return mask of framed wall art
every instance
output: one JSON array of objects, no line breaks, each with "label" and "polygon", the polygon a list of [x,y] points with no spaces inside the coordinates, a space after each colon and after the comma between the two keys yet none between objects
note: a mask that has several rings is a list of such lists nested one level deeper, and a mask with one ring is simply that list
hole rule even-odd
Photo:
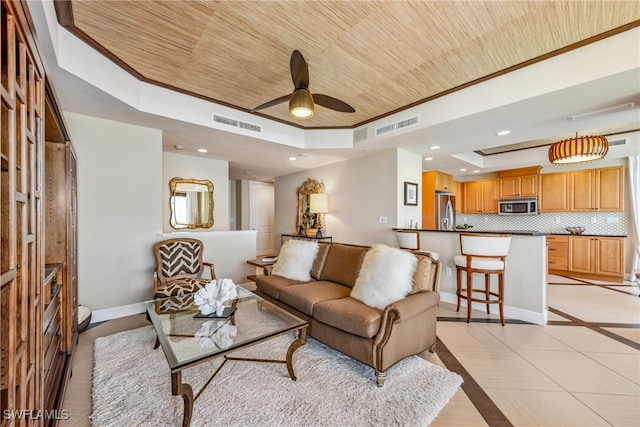
[{"label": "framed wall art", "polygon": [[404,182],[404,205],[417,206],[418,204],[418,183]]}]

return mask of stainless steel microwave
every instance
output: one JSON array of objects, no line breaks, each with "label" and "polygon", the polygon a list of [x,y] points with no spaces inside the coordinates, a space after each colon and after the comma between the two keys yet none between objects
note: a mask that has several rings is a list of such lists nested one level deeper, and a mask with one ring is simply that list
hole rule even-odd
[{"label": "stainless steel microwave", "polygon": [[538,201],[537,197],[533,197],[529,198],[522,198],[500,199],[498,203],[498,215],[534,215],[538,214]]}]

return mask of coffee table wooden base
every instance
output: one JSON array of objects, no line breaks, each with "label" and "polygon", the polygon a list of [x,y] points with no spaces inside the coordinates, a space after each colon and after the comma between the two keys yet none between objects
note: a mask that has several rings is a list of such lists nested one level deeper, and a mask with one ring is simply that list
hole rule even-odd
[{"label": "coffee table wooden base", "polygon": [[288,374],[293,381],[297,380],[294,370],[292,361],[294,352],[300,347],[306,344],[306,327],[299,329],[299,335],[290,345],[287,351],[286,360],[243,358],[230,357],[225,355],[224,360],[209,379],[194,397],[192,387],[188,384],[182,382],[182,370],[172,372],[171,376],[172,384],[172,395],[181,395],[184,403],[183,427],[188,427],[191,422],[193,410],[193,405],[195,401],[207,387],[225,364],[228,360],[239,361],[275,363],[286,363]]}]

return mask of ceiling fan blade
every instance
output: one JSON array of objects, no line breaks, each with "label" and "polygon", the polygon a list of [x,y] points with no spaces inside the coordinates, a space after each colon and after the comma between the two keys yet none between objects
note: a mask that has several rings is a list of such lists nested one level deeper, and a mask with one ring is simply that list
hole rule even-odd
[{"label": "ceiling fan blade", "polygon": [[251,112],[252,112],[264,109],[284,102],[289,100],[291,95],[292,94],[288,94],[265,103],[258,106],[252,109]]},{"label": "ceiling fan blade", "polygon": [[355,109],[348,104],[335,98],[326,95],[318,94],[313,94],[313,98],[315,103],[322,106],[336,111],[350,113],[354,113]]},{"label": "ceiling fan blade", "polygon": [[291,57],[290,62],[290,66],[291,74],[295,89],[308,89],[309,83],[309,75],[307,63],[302,55],[298,50],[294,50]]}]

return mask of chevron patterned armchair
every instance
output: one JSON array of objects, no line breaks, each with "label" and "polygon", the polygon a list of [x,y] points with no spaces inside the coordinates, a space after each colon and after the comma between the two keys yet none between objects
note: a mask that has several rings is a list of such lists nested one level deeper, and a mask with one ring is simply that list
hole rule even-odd
[{"label": "chevron patterned armchair", "polygon": [[[200,240],[188,238],[175,238],[159,242],[154,245],[154,252],[156,260],[156,269],[153,274],[154,298],[159,298],[186,295],[195,292],[206,285],[210,281],[216,278],[213,263],[203,262],[203,255],[204,245]],[[209,267],[210,273],[210,278],[203,277],[205,267]]]}]

